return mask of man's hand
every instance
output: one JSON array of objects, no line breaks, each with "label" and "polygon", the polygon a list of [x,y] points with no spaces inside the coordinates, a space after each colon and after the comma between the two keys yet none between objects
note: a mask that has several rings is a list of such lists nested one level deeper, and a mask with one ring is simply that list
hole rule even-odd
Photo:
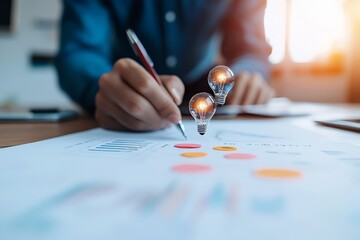
[{"label": "man's hand", "polygon": [[268,102],[268,101],[275,96],[275,92],[268,84],[260,74],[254,73],[242,72],[236,76],[235,84],[233,88],[229,94],[226,102],[227,104],[242,105],[247,105],[264,104]]},{"label": "man's hand", "polygon": [[138,131],[155,130],[167,127],[180,121],[181,115],[177,105],[181,104],[184,92],[184,86],[181,80],[175,76],[160,76],[165,87],[160,87],[156,81],[143,67],[133,60],[125,58],[117,61],[111,71],[101,76],[99,80],[99,90],[96,96],[96,110],[95,117],[101,127],[119,130],[133,130]]}]

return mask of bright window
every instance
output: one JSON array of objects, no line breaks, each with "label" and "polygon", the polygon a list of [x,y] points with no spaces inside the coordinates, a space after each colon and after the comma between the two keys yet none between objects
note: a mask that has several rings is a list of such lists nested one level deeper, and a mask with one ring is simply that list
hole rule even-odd
[{"label": "bright window", "polygon": [[287,61],[298,63],[308,63],[325,60],[334,55],[343,52],[345,48],[345,27],[344,0],[268,0],[265,18],[265,29],[267,38],[269,42],[273,47],[273,51],[270,57],[270,61],[275,64]]}]

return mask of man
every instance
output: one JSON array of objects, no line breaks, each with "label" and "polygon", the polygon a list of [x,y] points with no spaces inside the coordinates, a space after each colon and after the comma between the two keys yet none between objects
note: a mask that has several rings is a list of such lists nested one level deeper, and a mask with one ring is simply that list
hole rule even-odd
[{"label": "man", "polygon": [[[186,102],[195,92],[210,91],[207,85],[206,76],[210,69],[218,64],[228,65],[236,74],[236,84],[227,99],[227,104],[255,104],[264,103],[274,96],[274,92],[266,81],[269,70],[268,56],[272,50],[265,41],[263,21],[266,0],[117,0],[64,0],[64,7],[61,25],[61,40],[60,49],[56,64],[61,87],[69,94],[71,98],[88,111],[95,111],[96,119],[102,127],[123,130],[154,130],[166,127],[178,122],[181,116],[177,105],[181,104],[185,93]],[[156,82],[137,60],[126,37],[126,28],[134,29],[153,61],[161,79],[168,91],[158,86]]]}]

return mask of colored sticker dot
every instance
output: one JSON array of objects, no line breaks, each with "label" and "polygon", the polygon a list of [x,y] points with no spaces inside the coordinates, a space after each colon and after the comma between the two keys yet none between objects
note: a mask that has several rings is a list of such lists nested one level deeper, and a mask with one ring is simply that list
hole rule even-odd
[{"label": "colored sticker dot", "polygon": [[230,154],[226,154],[224,157],[228,159],[237,160],[248,160],[255,159],[256,157],[256,156],[252,154],[240,153],[232,153]]},{"label": "colored sticker dot", "polygon": [[198,173],[211,171],[211,167],[206,165],[194,164],[179,164],[181,165],[176,165],[172,167],[172,169],[174,172],[187,173]]},{"label": "colored sticker dot", "polygon": [[181,156],[191,158],[195,158],[207,156],[207,153],[203,152],[185,152],[181,154]]},{"label": "colored sticker dot", "polygon": [[287,169],[259,169],[255,171],[256,176],[271,178],[286,179],[290,179],[297,178],[301,177],[301,173],[299,171]]},{"label": "colored sticker dot", "polygon": [[217,146],[213,148],[214,150],[221,151],[236,151],[237,149],[236,147],[228,146]]},{"label": "colored sticker dot", "polygon": [[173,146],[177,148],[188,149],[199,148],[202,146],[199,144],[194,144],[182,143],[180,144],[176,144]]}]

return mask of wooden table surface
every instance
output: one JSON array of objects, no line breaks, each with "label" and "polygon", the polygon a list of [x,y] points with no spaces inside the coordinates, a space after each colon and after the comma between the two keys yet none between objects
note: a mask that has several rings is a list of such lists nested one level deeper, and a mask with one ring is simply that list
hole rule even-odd
[{"label": "wooden table surface", "polygon": [[[90,129],[99,126],[92,117],[81,116],[80,118],[59,123],[0,123],[0,148],[14,146],[22,144],[34,142],[55,137]],[[320,113],[320,116],[340,117],[345,114],[346,115],[350,113],[357,113],[356,115],[360,117],[360,104],[322,104],[322,106],[327,106],[328,110]],[[241,117],[237,117],[237,119],[264,119],[264,117],[242,116]],[[189,117],[184,117],[184,119],[193,119]],[[311,118],[314,118],[312,114]]]},{"label": "wooden table surface", "polygon": [[0,148],[5,147],[13,146],[22,144],[29,143],[51,138],[60,136],[93,128],[98,126],[94,119],[86,116],[81,116],[80,118],[73,120],[66,121],[58,123],[0,123]]},{"label": "wooden table surface", "polygon": [[[0,148],[8,147],[23,144],[34,142],[51,138],[61,136],[68,134],[82,131],[94,128],[99,126],[96,122],[94,118],[83,116],[77,119],[66,121],[58,123],[0,123]],[[241,116],[236,119],[264,119],[264,117],[244,116]],[[186,116],[182,119],[192,119],[190,116]]]}]

